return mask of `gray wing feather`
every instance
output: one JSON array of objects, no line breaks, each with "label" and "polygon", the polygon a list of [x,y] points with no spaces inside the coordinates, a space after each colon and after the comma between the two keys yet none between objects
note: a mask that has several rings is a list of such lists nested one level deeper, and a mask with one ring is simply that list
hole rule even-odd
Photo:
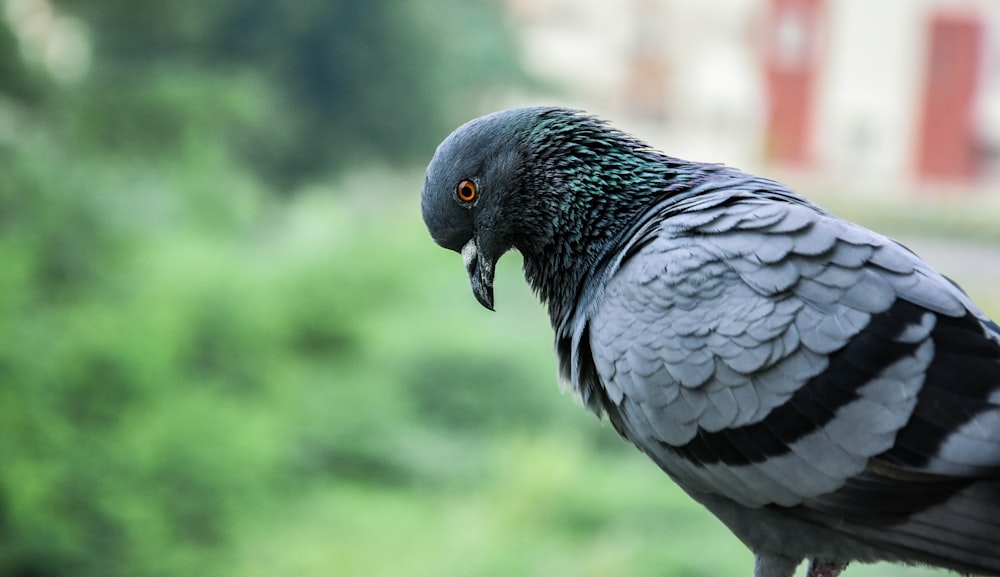
[{"label": "gray wing feather", "polygon": [[[859,398],[840,408],[827,424],[789,443],[786,452],[736,466],[679,459],[672,452],[690,442],[700,431],[717,432],[759,423],[829,365],[829,355],[841,349],[864,329],[873,315],[886,311],[900,297],[933,311],[958,317],[968,308],[968,300],[901,246],[807,206],[760,201],[731,204],[705,201],[695,210],[672,215],[608,282],[600,304],[591,315],[590,344],[596,368],[611,401],[618,405],[626,435],[689,488],[720,494],[748,506],[801,504],[833,490],[864,469],[869,458],[890,448],[897,432],[912,414],[920,379],[933,357],[929,341],[870,379],[859,391]],[[968,444],[955,440],[954,459],[974,459],[988,440],[970,433]],[[916,344],[926,339],[932,325],[909,326],[899,338]]]}]

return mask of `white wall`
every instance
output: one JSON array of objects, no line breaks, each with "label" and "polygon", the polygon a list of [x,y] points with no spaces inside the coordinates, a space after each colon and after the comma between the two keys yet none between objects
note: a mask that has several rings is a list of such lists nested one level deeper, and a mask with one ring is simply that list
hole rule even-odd
[{"label": "white wall", "polygon": [[919,113],[923,51],[922,40],[926,0],[835,0],[827,3],[827,31],[825,60],[821,65],[815,112],[817,116],[813,136],[813,144],[820,166],[827,170],[864,177],[876,184],[898,178],[911,169]]}]

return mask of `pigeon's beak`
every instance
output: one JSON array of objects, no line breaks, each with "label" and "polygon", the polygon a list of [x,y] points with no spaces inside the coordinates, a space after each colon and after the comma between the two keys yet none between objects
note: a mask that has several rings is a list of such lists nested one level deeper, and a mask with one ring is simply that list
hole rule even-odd
[{"label": "pigeon's beak", "polygon": [[490,310],[494,310],[494,295],[493,286],[495,262],[484,258],[480,252],[475,237],[463,246],[461,253],[466,270],[469,277],[473,293],[481,305]]}]

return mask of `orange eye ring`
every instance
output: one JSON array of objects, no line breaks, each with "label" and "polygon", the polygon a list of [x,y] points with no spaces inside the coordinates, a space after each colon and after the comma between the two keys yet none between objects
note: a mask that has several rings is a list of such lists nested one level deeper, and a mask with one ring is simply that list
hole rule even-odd
[{"label": "orange eye ring", "polygon": [[471,202],[477,197],[477,188],[475,183],[470,180],[463,180],[457,184],[456,194],[459,200],[466,203]]}]

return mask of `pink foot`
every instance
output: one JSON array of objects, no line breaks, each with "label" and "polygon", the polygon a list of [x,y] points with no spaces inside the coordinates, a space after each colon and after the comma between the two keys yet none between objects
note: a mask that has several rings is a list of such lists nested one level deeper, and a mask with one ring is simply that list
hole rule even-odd
[{"label": "pink foot", "polygon": [[834,560],[822,559],[814,559],[810,560],[807,577],[838,577],[841,572],[847,567],[848,563]]}]

